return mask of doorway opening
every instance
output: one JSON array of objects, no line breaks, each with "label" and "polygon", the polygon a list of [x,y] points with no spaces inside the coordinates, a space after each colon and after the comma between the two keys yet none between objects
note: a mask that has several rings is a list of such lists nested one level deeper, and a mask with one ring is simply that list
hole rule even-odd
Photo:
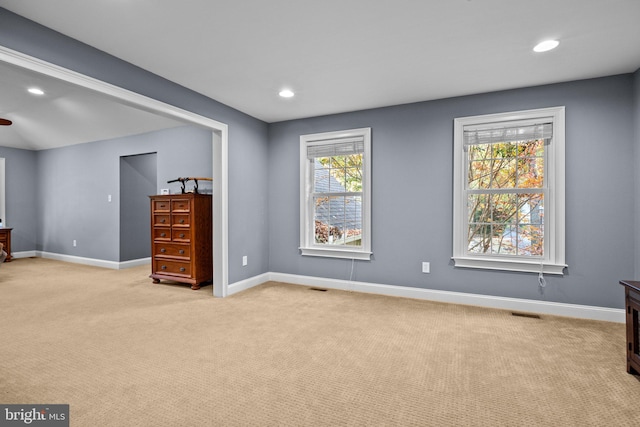
[{"label": "doorway opening", "polygon": [[228,256],[228,247],[229,243],[228,232],[228,132],[228,125],[218,121],[133,92],[19,52],[0,45],[0,61],[42,74],[53,78],[72,83],[78,86],[104,95],[116,101],[144,110],[168,117],[184,121],[185,123],[198,125],[211,131],[213,148],[213,235],[214,281],[213,294],[218,297],[227,297],[229,284],[228,269],[229,265]]},{"label": "doorway opening", "polygon": [[149,217],[149,196],[156,193],[157,181],[157,152],[120,157],[120,251],[119,258],[121,262],[151,257]]}]

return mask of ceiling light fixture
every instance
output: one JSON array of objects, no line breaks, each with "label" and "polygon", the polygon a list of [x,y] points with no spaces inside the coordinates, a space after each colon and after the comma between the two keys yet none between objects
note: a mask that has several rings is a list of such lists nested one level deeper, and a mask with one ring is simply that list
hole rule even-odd
[{"label": "ceiling light fixture", "polygon": [[28,92],[34,95],[44,95],[44,91],[41,89],[36,87],[32,87],[28,89]]},{"label": "ceiling light fixture", "polygon": [[560,44],[557,40],[545,40],[536,45],[533,49],[536,52],[545,52],[551,50],[555,48]]},{"label": "ceiling light fixture", "polygon": [[294,96],[295,94],[294,92],[288,89],[284,89],[279,92],[279,96],[283,97],[284,98],[290,98]]}]

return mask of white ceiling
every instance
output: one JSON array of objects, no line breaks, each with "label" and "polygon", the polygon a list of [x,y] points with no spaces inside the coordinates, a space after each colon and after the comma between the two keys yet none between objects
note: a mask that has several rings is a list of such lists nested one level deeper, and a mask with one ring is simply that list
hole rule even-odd
[{"label": "white ceiling", "polygon": [[[0,62],[0,117],[13,121],[12,126],[0,126],[0,146],[36,150],[52,148],[137,134],[184,125],[180,122],[130,107],[112,100],[102,95],[53,78]],[[33,96],[26,91],[30,87],[39,87],[47,92],[42,96]]]},{"label": "white ceiling", "polygon": [[[267,122],[271,122],[507,89],[633,72],[640,68],[640,0],[634,0],[202,0],[0,0],[0,6],[88,44]],[[538,54],[532,51],[533,45],[547,38],[560,39],[560,47],[550,52]],[[282,99],[276,93],[285,86],[297,92],[294,98]]]}]

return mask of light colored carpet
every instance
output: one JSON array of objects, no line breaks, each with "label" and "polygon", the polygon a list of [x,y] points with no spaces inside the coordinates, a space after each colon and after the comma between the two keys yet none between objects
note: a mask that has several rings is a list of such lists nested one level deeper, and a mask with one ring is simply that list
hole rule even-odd
[{"label": "light colored carpet", "polygon": [[325,293],[294,285],[268,283],[225,299],[212,298],[210,285],[194,292],[187,285],[152,284],[147,266],[118,271],[41,259],[17,259],[0,267],[0,403],[69,403],[72,426],[440,426],[460,425],[559,426],[640,426],[640,380],[626,373],[624,325],[547,316],[538,319],[515,317],[505,311],[329,290]]}]

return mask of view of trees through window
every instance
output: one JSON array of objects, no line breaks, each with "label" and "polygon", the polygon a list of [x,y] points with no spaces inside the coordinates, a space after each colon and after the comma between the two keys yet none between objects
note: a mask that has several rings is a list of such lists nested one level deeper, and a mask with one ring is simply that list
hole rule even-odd
[{"label": "view of trees through window", "polygon": [[544,255],[544,194],[545,144],[543,139],[538,140],[468,145],[467,204],[468,221],[467,252],[473,254],[514,255],[540,257]]},{"label": "view of trees through window", "polygon": [[354,154],[350,155],[314,158],[314,184],[313,195],[314,201],[315,243],[320,244],[361,246],[362,224],[362,154]]}]

